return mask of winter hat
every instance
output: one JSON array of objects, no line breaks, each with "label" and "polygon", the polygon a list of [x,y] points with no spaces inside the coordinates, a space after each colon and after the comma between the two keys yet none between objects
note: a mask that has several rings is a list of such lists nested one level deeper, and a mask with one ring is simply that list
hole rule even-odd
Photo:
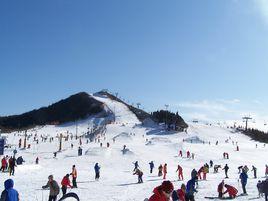
[{"label": "winter hat", "polygon": [[167,193],[169,193],[173,191],[174,189],[174,188],[173,184],[169,181],[163,181],[162,185],[161,186],[162,190]]}]

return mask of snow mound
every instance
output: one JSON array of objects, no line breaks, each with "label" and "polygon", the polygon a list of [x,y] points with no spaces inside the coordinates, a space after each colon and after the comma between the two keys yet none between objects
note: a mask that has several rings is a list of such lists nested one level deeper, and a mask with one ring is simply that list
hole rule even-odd
[{"label": "snow mound", "polygon": [[192,136],[194,137],[190,137],[183,140],[186,142],[198,144],[203,144],[204,142],[204,140],[202,140],[197,136]]},{"label": "snow mound", "polygon": [[93,148],[89,148],[85,153],[85,155],[94,156],[103,156],[108,154],[107,152],[107,148],[103,147],[91,147]]},{"label": "snow mound", "polygon": [[168,138],[162,137],[154,137],[150,139],[146,144],[147,145],[152,145],[160,143],[171,143],[171,142]]},{"label": "snow mound", "polygon": [[123,132],[119,134],[112,138],[115,139],[116,141],[123,142],[128,142],[132,141],[132,138],[130,134],[125,132]]}]

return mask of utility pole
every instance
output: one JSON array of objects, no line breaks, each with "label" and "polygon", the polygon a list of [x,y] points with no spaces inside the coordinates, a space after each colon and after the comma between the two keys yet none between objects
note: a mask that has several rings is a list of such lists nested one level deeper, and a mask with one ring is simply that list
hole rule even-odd
[{"label": "utility pole", "polygon": [[26,149],[26,145],[27,135],[27,129],[25,132],[24,145],[24,149]]},{"label": "utility pole", "polygon": [[166,126],[166,130],[167,128],[167,117],[168,109],[169,105],[167,104],[165,104],[166,110],[166,120],[165,122]]},{"label": "utility pole", "polygon": [[59,139],[59,151],[63,150],[62,149],[62,142],[63,134],[61,132]]},{"label": "utility pole", "polygon": [[249,120],[253,119],[249,116],[244,116],[242,119],[244,120],[246,124],[245,129],[245,131],[247,131],[248,125],[248,120]]}]

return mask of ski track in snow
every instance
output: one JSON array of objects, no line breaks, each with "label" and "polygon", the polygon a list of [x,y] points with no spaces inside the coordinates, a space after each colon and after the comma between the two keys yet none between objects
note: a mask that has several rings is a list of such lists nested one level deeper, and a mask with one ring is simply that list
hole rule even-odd
[{"label": "ski track in snow", "polygon": [[[66,174],[71,172],[72,165],[75,164],[78,171],[78,189],[67,189],[78,194],[81,201],[95,200],[100,201],[142,201],[152,195],[152,190],[163,182],[162,178],[157,177],[157,167],[161,164],[168,163],[168,169],[167,179],[172,181],[176,189],[184,182],[185,184],[190,178],[190,173],[193,168],[199,169],[205,163],[212,159],[215,164],[219,164],[223,167],[226,163],[230,166],[229,175],[230,179],[226,179],[225,182],[235,186],[241,194],[242,189],[238,179],[238,166],[247,164],[251,171],[251,165],[255,165],[258,169],[258,174],[259,178],[253,180],[253,173],[249,170],[249,178],[247,188],[249,196],[243,197],[239,197],[235,200],[246,200],[258,196],[256,184],[259,179],[263,180],[265,165],[267,163],[267,148],[263,144],[252,141],[247,137],[239,133],[232,133],[230,130],[216,126],[211,126],[199,124],[191,124],[188,130],[188,134],[184,133],[178,133],[174,135],[156,135],[145,136],[148,129],[135,125],[140,123],[135,115],[123,104],[103,97],[95,97],[100,101],[105,103],[110,109],[116,113],[116,122],[107,126],[106,141],[102,136],[101,140],[103,147],[101,148],[98,143],[93,143],[86,144],[86,140],[83,138],[83,152],[88,154],[77,157],[77,148],[79,145],[79,140],[72,139],[67,142],[63,141],[63,151],[57,155],[57,159],[53,158],[53,152],[57,151],[58,147],[58,141],[56,137],[52,143],[40,141],[38,145],[30,139],[31,149],[23,150],[18,150],[17,156],[22,156],[26,162],[22,165],[17,167],[15,171],[15,176],[11,176],[15,182],[15,187],[19,192],[22,201],[43,201],[48,200],[48,190],[41,190],[41,186],[46,184],[48,175],[53,174],[56,181],[60,184],[62,177]],[[211,168],[210,172],[207,176],[207,181],[200,181],[196,200],[205,200],[204,196],[217,196],[217,186],[224,177],[224,171],[220,170],[216,175]],[[64,126],[50,126],[38,127],[33,130],[29,130],[27,134],[33,134],[55,136],[60,133],[66,133],[67,130],[71,133],[75,134],[76,124],[68,124]],[[133,175],[133,162],[137,160],[144,174],[144,184],[137,184],[137,176]],[[78,122],[78,127],[79,133],[86,132],[88,125],[93,125],[93,119]],[[195,153],[195,160],[177,157],[179,149],[183,150],[183,155],[188,150]],[[203,140],[212,144],[193,143],[183,142],[183,139],[196,136]],[[97,161],[101,165],[100,181],[94,181],[94,165]],[[184,181],[177,181],[176,169],[178,163],[184,168]],[[17,145],[19,140],[22,136],[12,133],[8,137],[8,144]],[[114,143],[112,138],[122,133],[132,134],[124,141],[123,137]],[[121,151],[124,144],[128,147],[133,154],[122,155]],[[149,162],[153,160],[156,166],[153,173],[149,175]],[[3,191],[3,182],[10,177],[6,174],[1,173],[0,184]],[[228,152],[230,156],[229,161],[222,158],[223,152]],[[235,151],[236,147],[231,141],[237,142],[240,148],[239,152]],[[5,154],[12,155],[13,148],[7,150]],[[38,156],[40,160],[39,166],[35,164],[35,159]],[[146,138],[154,143],[147,145]],[[106,148],[106,142],[110,142],[110,147]],[[70,143],[74,143],[74,148],[71,149]],[[224,141],[230,137],[229,144]],[[219,145],[214,145],[218,139]],[[255,148],[255,144],[258,144],[258,148]]]}]

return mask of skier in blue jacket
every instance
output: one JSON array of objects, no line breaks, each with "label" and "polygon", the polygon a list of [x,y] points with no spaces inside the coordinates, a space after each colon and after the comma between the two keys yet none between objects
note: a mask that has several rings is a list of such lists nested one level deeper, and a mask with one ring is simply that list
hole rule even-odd
[{"label": "skier in blue jacket", "polygon": [[243,194],[247,194],[246,189],[246,187],[248,176],[245,170],[243,168],[241,175],[240,173],[241,185],[242,183]]},{"label": "skier in blue jacket", "polygon": [[95,180],[98,180],[100,176],[100,167],[97,162],[94,167],[95,173]]},{"label": "skier in blue jacket", "polygon": [[199,192],[195,189],[195,185],[196,181],[195,178],[193,178],[187,182],[186,189],[186,196],[185,194],[186,201],[192,201],[196,200],[194,198],[194,192]]},{"label": "skier in blue jacket", "polygon": [[13,188],[14,184],[14,181],[12,179],[8,179],[4,182],[5,190],[2,192],[0,200],[3,201],[19,201],[19,195],[17,191]]}]

